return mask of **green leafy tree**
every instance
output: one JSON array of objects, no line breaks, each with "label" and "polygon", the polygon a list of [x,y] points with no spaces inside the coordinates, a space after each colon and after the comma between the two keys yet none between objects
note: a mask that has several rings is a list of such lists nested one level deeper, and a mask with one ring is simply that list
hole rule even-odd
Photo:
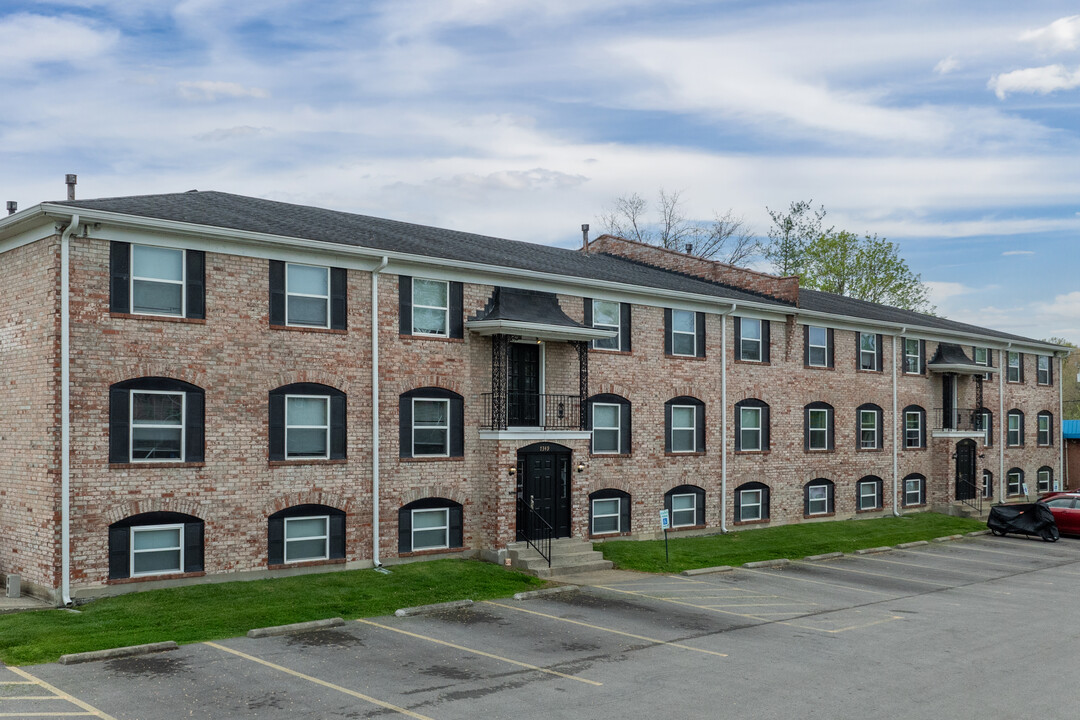
[{"label": "green leafy tree", "polygon": [[800,282],[806,287],[873,302],[916,311],[932,313],[935,308],[929,303],[928,288],[900,256],[897,244],[875,235],[859,235],[846,231],[829,230],[810,242],[804,250],[804,269]]},{"label": "green leafy tree", "polygon": [[806,250],[809,244],[831,229],[823,232],[822,225],[827,210],[822,206],[815,210],[811,201],[793,201],[786,212],[766,208],[773,224],[768,233],[768,240],[765,244],[763,253],[765,258],[772,263],[776,272],[781,275],[802,275],[806,262]]}]

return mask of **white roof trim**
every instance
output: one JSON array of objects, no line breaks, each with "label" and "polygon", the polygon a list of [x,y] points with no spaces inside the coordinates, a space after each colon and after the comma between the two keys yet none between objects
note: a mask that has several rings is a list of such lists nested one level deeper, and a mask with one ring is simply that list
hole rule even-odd
[{"label": "white roof trim", "polygon": [[578,328],[568,326],[508,320],[479,320],[465,322],[466,329],[483,336],[497,334],[511,334],[543,340],[562,341],[577,341],[617,337],[618,331],[584,327]]}]

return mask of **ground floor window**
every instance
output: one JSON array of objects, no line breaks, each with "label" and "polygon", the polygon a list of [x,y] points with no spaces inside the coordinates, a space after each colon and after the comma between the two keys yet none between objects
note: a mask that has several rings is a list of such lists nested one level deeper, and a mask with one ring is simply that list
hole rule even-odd
[{"label": "ground floor window", "polygon": [[904,506],[916,506],[925,504],[925,478],[920,475],[914,475],[904,478]]},{"label": "ground floor window", "polygon": [[1051,468],[1044,466],[1038,470],[1037,477],[1037,492],[1041,494],[1051,492],[1053,489],[1053,480],[1052,476],[1053,472]]},{"label": "ground floor window", "polygon": [[321,516],[284,518],[285,546],[284,563],[328,559],[329,525],[329,516]]},{"label": "ground floor window", "polygon": [[735,489],[735,517],[738,522],[749,522],[767,520],[769,516],[769,487],[759,482],[744,483]]},{"label": "ground floor window", "polygon": [[440,549],[449,547],[449,508],[437,508],[435,509],[413,509],[412,514],[412,550]]},{"label": "ground floor window", "polygon": [[155,525],[130,528],[131,538],[131,576],[152,575],[167,573],[178,573],[183,571],[183,524],[174,525]]},{"label": "ground floor window", "polygon": [[132,577],[147,577],[189,572],[201,572],[203,568],[203,521],[196,517],[180,513],[166,512],[153,512],[128,517],[109,526],[109,579],[120,579]]},{"label": "ground floor window", "polygon": [[812,481],[805,486],[804,511],[805,515],[820,515],[834,512],[833,501],[833,483],[826,479],[821,478]]},{"label": "ground floor window", "polygon": [[268,564],[272,566],[290,563],[340,559],[345,558],[345,538],[346,514],[337,508],[315,504],[303,504],[284,509],[269,516],[267,527]]},{"label": "ground floor window", "polygon": [[983,483],[982,494],[984,498],[993,498],[993,476],[990,470],[984,470],[982,475]]},{"label": "ground floor window", "polygon": [[591,535],[602,535],[626,533],[630,531],[630,495],[622,491],[614,489],[605,489],[593,493],[589,496],[590,506],[590,513],[589,526]]},{"label": "ground floor window", "polygon": [[1024,487],[1024,474],[1022,470],[1018,468],[1012,468],[1007,474],[1007,495],[1014,496],[1026,494]]},{"label": "ground floor window", "polygon": [[463,509],[461,504],[448,499],[436,497],[417,500],[402,506],[398,512],[399,532],[399,552],[404,553],[424,551],[463,548]]},{"label": "ground floor window", "polygon": [[693,485],[682,485],[671,489],[665,493],[664,504],[670,515],[671,528],[703,526],[705,522],[705,490]]},{"label": "ground floor window", "polygon": [[874,477],[870,477],[860,480],[857,486],[857,491],[858,509],[863,511],[880,509],[882,506],[882,479]]}]

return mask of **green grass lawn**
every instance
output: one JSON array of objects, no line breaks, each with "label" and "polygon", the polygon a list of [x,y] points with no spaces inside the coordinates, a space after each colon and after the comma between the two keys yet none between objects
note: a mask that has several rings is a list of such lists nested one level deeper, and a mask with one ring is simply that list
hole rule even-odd
[{"label": "green grass lawn", "polygon": [[546,585],[544,581],[491,564],[470,560],[442,560],[394,566],[388,576],[372,570],[347,571],[267,580],[208,584],[142,592],[98,600],[79,607],[80,615],[56,609],[0,616],[0,660],[11,665],[51,662],[64,654],[170,640],[189,643],[244,635],[249,629],[334,617],[353,618],[389,614],[398,608],[464,599],[478,600],[507,596]]},{"label": "green grass lawn", "polygon": [[669,537],[670,562],[665,561],[664,541],[611,541],[594,544],[617,568],[653,572],[680,572],[688,569],[726,565],[734,566],[749,562],[782,558],[798,559],[806,556],[838,551],[849,552],[859,549],[890,545],[985,529],[985,521],[954,517],[933,513],[918,513],[899,517],[798,524],[701,537]]}]

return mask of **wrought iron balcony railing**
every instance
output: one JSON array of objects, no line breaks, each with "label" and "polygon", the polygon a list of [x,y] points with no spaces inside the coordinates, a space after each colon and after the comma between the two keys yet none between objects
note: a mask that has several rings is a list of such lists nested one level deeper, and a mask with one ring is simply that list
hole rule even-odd
[{"label": "wrought iron balcony railing", "polygon": [[[580,409],[580,397],[576,395],[517,392],[506,393],[506,407],[501,409],[493,407],[494,396],[491,392],[481,394],[483,409],[481,429],[504,430],[513,427],[522,427],[541,428],[547,430],[584,430]],[[494,418],[502,418],[502,422],[497,422]]]},{"label": "wrought iron balcony railing", "polygon": [[949,430],[975,432],[985,430],[982,413],[974,409],[946,409],[936,408],[933,429],[938,430]]}]

